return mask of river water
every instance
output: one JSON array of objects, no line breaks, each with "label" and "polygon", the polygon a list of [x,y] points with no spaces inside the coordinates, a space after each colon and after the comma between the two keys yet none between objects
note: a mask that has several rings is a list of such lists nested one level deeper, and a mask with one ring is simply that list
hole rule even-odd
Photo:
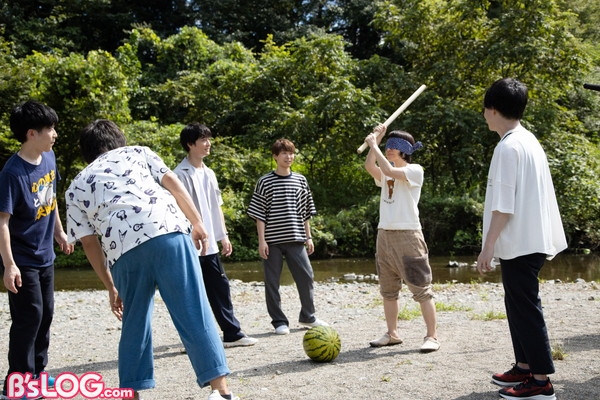
[{"label": "river water", "polygon": [[[547,261],[539,277],[544,280],[550,280],[559,279],[565,282],[571,282],[579,278],[589,281],[600,281],[600,255],[596,254],[584,255],[561,254],[551,261]],[[477,256],[466,257],[430,257],[434,282],[439,283],[457,282],[461,283],[482,282],[501,282],[499,269],[481,276],[472,266]],[[353,278],[369,280],[371,276],[375,274],[375,264],[373,259],[349,259],[340,258],[325,260],[312,260],[315,277],[315,281],[323,282],[328,281],[336,281],[343,282]],[[91,268],[78,270],[70,269],[56,269],[56,290],[70,290],[103,289],[102,285]],[[229,279],[236,279],[246,282],[263,281],[262,262],[255,262],[225,263],[225,268]],[[281,283],[285,285],[292,284],[293,280],[288,269],[284,266]],[[449,264],[456,265],[455,262],[463,266],[450,267]]]}]

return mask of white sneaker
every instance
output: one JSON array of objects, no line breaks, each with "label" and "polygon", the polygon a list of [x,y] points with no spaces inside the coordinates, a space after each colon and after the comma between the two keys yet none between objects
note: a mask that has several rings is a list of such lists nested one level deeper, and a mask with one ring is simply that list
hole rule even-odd
[{"label": "white sneaker", "polygon": [[275,333],[279,335],[286,335],[290,333],[289,327],[286,325],[281,325],[275,328]]},{"label": "white sneaker", "polygon": [[[213,390],[210,395],[209,394],[208,400],[225,400],[225,398],[221,396],[218,390]],[[240,398],[232,395],[232,400],[240,400]]]},{"label": "white sneaker", "polygon": [[298,322],[302,325],[309,328],[320,326],[329,326],[329,324],[328,323],[317,318],[312,322]]},{"label": "white sneaker", "polygon": [[440,346],[440,345],[439,341],[435,338],[431,337],[424,337],[424,342],[420,349],[421,352],[426,353],[433,352],[439,350]]},{"label": "white sneaker", "polygon": [[258,339],[247,336],[245,336],[233,342],[223,342],[224,348],[238,347],[245,346],[251,346],[255,345],[258,341]]}]

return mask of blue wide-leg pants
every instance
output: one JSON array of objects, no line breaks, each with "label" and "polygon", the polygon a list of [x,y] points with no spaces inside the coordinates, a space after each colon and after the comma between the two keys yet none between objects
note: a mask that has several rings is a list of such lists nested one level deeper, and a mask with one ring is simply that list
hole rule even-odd
[{"label": "blue wide-leg pants", "polygon": [[230,373],[227,364],[224,350],[206,294],[196,249],[188,235],[181,233],[172,233],[153,238],[122,255],[112,267],[111,272],[124,308],[121,339],[119,345],[119,369],[120,387],[140,390],[155,387],[151,323],[155,292],[158,288],[186,350],[196,375],[198,384],[203,388],[212,380]]}]

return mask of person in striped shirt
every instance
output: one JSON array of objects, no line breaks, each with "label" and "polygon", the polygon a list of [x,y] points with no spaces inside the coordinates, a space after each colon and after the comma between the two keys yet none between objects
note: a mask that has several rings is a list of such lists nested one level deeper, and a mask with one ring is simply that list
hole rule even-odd
[{"label": "person in striped shirt", "polygon": [[328,326],[327,323],[315,317],[313,294],[314,273],[308,256],[314,252],[314,245],[311,237],[310,218],[317,213],[306,177],[291,170],[296,150],[293,143],[286,139],[279,139],[272,145],[272,155],[277,168],[258,180],[247,211],[248,215],[256,221],[259,242],[258,253],[263,260],[266,304],[276,334],[289,334],[289,321],[281,307],[281,300],[279,289],[284,257],[296,284],[300,299],[301,307],[298,321],[303,327]]}]

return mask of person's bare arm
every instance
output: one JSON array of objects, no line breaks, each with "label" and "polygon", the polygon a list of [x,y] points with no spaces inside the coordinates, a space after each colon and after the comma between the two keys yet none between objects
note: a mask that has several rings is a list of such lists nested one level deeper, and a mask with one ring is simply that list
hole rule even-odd
[{"label": "person's bare arm", "polygon": [[[222,239],[221,240],[222,250],[221,254],[227,257],[231,255],[232,253],[232,245],[230,240],[228,236],[226,236]],[[225,221],[224,214],[221,207],[219,207],[220,221],[222,225],[222,230],[223,232],[227,232]]]},{"label": "person's bare arm", "polygon": [[265,239],[265,222],[258,219],[256,219],[256,223],[259,243],[258,250],[260,257],[264,259],[267,259],[269,254],[269,248],[267,243]]},{"label": "person's bare arm", "polygon": [[57,207],[55,215],[56,215],[55,221],[54,234],[54,238],[63,252],[68,255],[74,251],[74,244],[68,243],[68,238],[63,228],[62,223],[60,219],[58,208]]},{"label": "person's bare arm", "polygon": [[309,219],[304,222],[304,226],[306,237],[308,238],[306,242],[307,250],[307,254],[310,255],[314,253],[314,242],[312,239],[311,232],[310,223]]},{"label": "person's bare arm", "polygon": [[386,129],[385,125],[381,124],[374,129],[374,131],[365,138],[365,143],[369,144],[369,151],[365,160],[365,168],[374,179],[379,180],[381,179],[381,171],[376,162],[376,153],[373,149],[373,147],[378,147],[385,133]]},{"label": "person's bare arm", "polygon": [[6,289],[13,293],[18,293],[18,289],[22,284],[20,270],[16,264],[13,257],[11,246],[9,226],[10,214],[2,212],[0,212],[0,255],[2,259],[4,267],[4,272],[3,281]]},{"label": "person's bare arm", "polygon": [[482,250],[477,259],[477,269],[482,274],[493,269],[492,262],[495,243],[506,225],[511,214],[503,213],[497,211],[493,211],[488,232],[487,233],[485,242],[483,245]]},{"label": "person's bare arm", "polygon": [[98,238],[96,235],[89,235],[81,238],[80,240],[87,258],[96,273],[108,291],[111,310],[120,321],[122,319],[123,305],[113,281],[112,276],[106,264],[105,256]]}]

